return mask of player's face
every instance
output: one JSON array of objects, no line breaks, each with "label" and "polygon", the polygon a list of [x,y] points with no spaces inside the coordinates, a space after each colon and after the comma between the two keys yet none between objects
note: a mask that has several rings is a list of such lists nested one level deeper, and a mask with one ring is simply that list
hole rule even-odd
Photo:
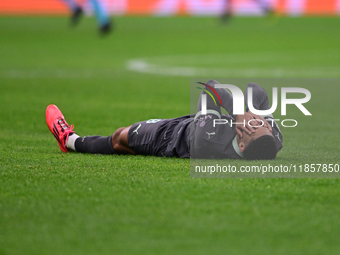
[{"label": "player's face", "polygon": [[248,145],[248,144],[251,140],[255,140],[260,137],[264,135],[269,135],[273,136],[272,134],[267,127],[260,127],[256,129],[255,132],[250,135],[244,132],[243,133],[243,138],[241,138],[241,142],[242,141],[246,144],[244,145]]}]

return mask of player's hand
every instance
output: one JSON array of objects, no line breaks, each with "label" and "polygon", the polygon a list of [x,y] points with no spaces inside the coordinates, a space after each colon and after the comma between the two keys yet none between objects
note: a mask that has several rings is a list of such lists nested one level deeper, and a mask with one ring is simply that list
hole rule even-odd
[{"label": "player's hand", "polygon": [[[253,126],[248,125],[248,123],[250,120],[254,120],[254,116],[247,112],[243,112],[245,113],[242,115],[237,115],[236,118],[236,122],[235,129],[237,133],[238,133],[240,137],[244,137],[243,136],[242,132],[245,132],[250,135],[255,132],[255,128],[251,127]],[[261,123],[259,123],[256,121],[251,121],[251,125],[255,126],[257,125],[261,125]]]},{"label": "player's hand", "polygon": [[237,133],[240,137],[244,137],[242,132],[245,132],[250,135],[255,132],[256,128],[257,128],[261,126],[267,127],[272,133],[272,129],[268,122],[262,117],[253,113],[249,111],[250,112],[246,112],[242,115],[237,115],[236,118],[236,123],[235,129]]},{"label": "player's hand", "polygon": [[[255,114],[250,111],[248,111],[249,114],[253,116],[254,119],[260,120],[262,120],[257,122],[261,124],[259,124],[261,127],[262,123],[261,121],[263,121],[263,127],[269,128],[267,129],[271,132],[272,132],[272,128],[271,126],[262,116],[258,115]],[[252,125],[254,126],[253,122],[251,122],[251,126]]]}]

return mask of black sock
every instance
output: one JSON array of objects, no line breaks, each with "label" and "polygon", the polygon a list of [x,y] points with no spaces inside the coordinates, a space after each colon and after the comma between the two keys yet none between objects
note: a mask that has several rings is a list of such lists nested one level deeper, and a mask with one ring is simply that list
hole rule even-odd
[{"label": "black sock", "polygon": [[112,136],[105,137],[101,136],[88,136],[84,137],[80,137],[76,139],[75,143],[75,147],[76,151],[81,153],[102,154],[115,154],[115,152],[112,145]]}]

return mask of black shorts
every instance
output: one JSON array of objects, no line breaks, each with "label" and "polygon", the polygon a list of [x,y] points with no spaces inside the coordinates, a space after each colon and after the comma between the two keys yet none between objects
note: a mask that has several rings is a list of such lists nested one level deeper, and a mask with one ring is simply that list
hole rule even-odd
[{"label": "black shorts", "polygon": [[177,121],[171,121],[174,119],[153,119],[145,121],[139,122],[132,125],[128,133],[128,141],[129,145],[132,149],[137,155],[150,155],[163,157],[166,150],[172,135],[174,128],[178,123]]}]

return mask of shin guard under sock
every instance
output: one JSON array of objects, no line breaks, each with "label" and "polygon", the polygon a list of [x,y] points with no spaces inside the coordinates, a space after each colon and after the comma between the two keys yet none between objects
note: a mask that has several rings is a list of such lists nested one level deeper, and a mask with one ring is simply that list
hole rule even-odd
[{"label": "shin guard under sock", "polygon": [[75,147],[76,151],[81,153],[102,154],[115,154],[115,152],[112,145],[112,136],[105,137],[101,136],[88,136],[84,137],[80,137],[76,139],[75,143]]}]

